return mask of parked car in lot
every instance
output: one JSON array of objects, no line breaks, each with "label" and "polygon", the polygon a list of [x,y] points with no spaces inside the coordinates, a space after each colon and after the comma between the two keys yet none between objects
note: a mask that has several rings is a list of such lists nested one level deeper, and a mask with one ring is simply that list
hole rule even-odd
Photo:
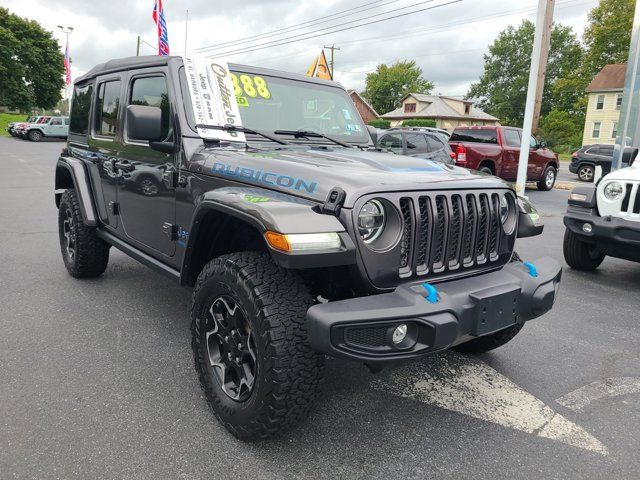
[{"label": "parked car in lot", "polygon": [[18,136],[18,135],[15,130],[15,128],[19,125],[24,123],[25,124],[32,123],[37,121],[39,117],[37,116],[30,116],[26,118],[24,122],[12,122],[8,123],[7,128],[7,132],[12,136]]},{"label": "parked car in lot", "polygon": [[362,362],[375,371],[392,362],[419,358],[452,348],[469,353],[483,353],[510,342],[526,323],[553,308],[561,277],[561,265],[550,257],[524,262],[515,251],[516,238],[540,235],[543,228],[533,207],[501,179],[426,159],[377,151],[349,95],[338,83],[264,68],[171,56],[149,56],[114,60],[97,66],[75,82],[69,139],[56,164],[55,189],[61,256],[68,273],[76,278],[101,276],[106,270],[112,245],[181,285],[192,286],[191,343],[198,380],[215,415],[230,432],[245,441],[268,437],[305,419],[318,393],[326,355]]},{"label": "parked car in lot", "polygon": [[396,154],[405,155],[427,159],[453,165],[455,156],[447,142],[447,138],[440,133],[422,129],[407,128],[387,129],[381,134],[377,140],[377,147]]},{"label": "parked car in lot", "polygon": [[[509,181],[515,181],[517,176],[522,130],[514,127],[496,126],[474,126],[470,127],[455,127],[449,142],[455,154],[456,160],[456,165],[492,174]],[[557,155],[547,147],[544,141],[538,140],[535,136],[531,136],[529,144],[530,145],[527,174],[527,181],[536,182],[539,190],[552,190],[555,183],[559,166]]]},{"label": "parked car in lot", "polygon": [[24,138],[27,126],[33,123],[41,123],[46,121],[51,117],[47,116],[31,116],[24,122],[18,122],[14,124],[13,129],[14,136]]},{"label": "parked car in lot", "polygon": [[35,142],[41,141],[44,137],[63,138],[67,138],[69,129],[69,117],[43,117],[43,120],[38,122],[25,124],[19,131],[20,136]]},{"label": "parked car in lot", "polygon": [[[595,168],[598,166],[602,167],[603,174],[608,174],[611,170],[612,161],[614,149],[614,145],[595,144],[593,145],[585,145],[577,151],[572,154],[571,161],[569,167],[569,171],[576,174],[581,181],[588,182],[592,182],[594,178]],[[630,153],[637,152],[637,149],[627,146],[626,151]],[[623,162],[623,168],[629,165]],[[628,157],[623,154],[623,159]]]},{"label": "parked car in lot", "polygon": [[638,148],[626,151],[627,162],[630,166],[610,173],[592,185],[578,186],[571,192],[564,221],[566,228],[563,247],[565,260],[572,268],[585,271],[593,271],[602,263],[607,255],[640,263],[640,162],[635,161]]}]

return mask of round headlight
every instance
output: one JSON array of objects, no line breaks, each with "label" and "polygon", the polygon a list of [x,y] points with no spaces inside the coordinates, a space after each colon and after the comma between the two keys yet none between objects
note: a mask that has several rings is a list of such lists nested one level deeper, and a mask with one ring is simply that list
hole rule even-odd
[{"label": "round headlight", "polygon": [[510,205],[505,195],[501,195],[500,200],[500,215],[501,223],[504,225],[507,220],[508,220],[510,211]]},{"label": "round headlight", "polygon": [[604,196],[609,200],[613,201],[618,200],[623,196],[624,192],[623,186],[617,181],[614,181],[607,184],[604,189]]},{"label": "round headlight", "polygon": [[365,243],[370,243],[377,239],[383,232],[386,220],[384,207],[380,201],[376,200],[369,200],[360,210],[358,217],[358,231]]}]

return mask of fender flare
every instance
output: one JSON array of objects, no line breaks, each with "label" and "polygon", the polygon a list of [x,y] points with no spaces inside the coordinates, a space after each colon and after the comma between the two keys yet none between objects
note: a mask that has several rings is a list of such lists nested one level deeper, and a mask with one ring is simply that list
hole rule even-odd
[{"label": "fender flare", "polygon": [[[74,188],[78,197],[84,224],[88,226],[97,226],[97,217],[96,210],[91,193],[90,185],[88,175],[83,162],[77,159],[69,157],[60,157],[56,165],[55,182],[55,198],[56,206],[59,207],[60,199],[62,195],[62,191],[70,188]],[[68,179],[64,179],[67,174],[71,177],[72,185],[68,185]]]}]

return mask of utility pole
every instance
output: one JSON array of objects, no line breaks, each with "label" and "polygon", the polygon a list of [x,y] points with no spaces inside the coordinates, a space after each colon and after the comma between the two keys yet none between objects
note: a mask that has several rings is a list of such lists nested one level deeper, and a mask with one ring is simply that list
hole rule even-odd
[{"label": "utility pole", "polygon": [[341,50],[333,44],[332,46],[324,46],[324,48],[329,49],[331,50],[330,59],[330,68],[331,78],[334,79],[334,51],[337,50]]},{"label": "utility pole", "polygon": [[[612,171],[621,168],[624,148],[629,146],[640,147],[640,99],[638,98],[640,94],[640,1],[636,1],[636,6],[626,72],[625,85],[623,92],[623,99],[618,126],[618,134],[614,151],[612,165]],[[638,158],[636,162],[640,161]]]},{"label": "utility pole", "polygon": [[548,56],[550,48],[550,43],[553,19],[555,0],[549,1],[546,9],[542,37],[542,42],[540,58],[540,65],[538,75],[534,110],[532,126],[532,133],[537,133],[540,118],[548,60]]},{"label": "utility pole", "polygon": [[[66,35],[65,55],[68,56],[69,74],[70,78],[70,70],[71,58],[69,54],[69,35],[73,32],[74,28],[70,26],[65,26],[60,25],[56,26]],[[70,101],[71,97],[69,89],[69,85],[65,85],[65,91],[64,89],[66,100],[66,114],[69,115],[70,113]]]},{"label": "utility pole", "polygon": [[521,196],[524,196],[527,173],[528,162],[530,151],[530,144],[535,106],[536,94],[538,90],[538,86],[543,58],[547,56],[549,51],[543,52],[543,36],[545,28],[548,10],[552,12],[555,0],[539,0],[531,61],[530,73],[527,94],[526,103],[521,142],[516,187],[516,193]]},{"label": "utility pole", "polygon": [[187,8],[185,18],[185,38],[184,57],[188,56],[187,55],[187,50],[188,30],[188,23],[189,15],[189,11]]},{"label": "utility pole", "polygon": [[139,34],[137,37],[136,55],[137,56],[139,56],[140,52],[140,50],[141,38]]}]

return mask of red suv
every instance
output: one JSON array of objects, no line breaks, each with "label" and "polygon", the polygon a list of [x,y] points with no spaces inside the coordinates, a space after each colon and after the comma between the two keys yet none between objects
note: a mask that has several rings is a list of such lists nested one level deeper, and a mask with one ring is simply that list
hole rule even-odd
[{"label": "red suv", "polygon": [[[516,181],[520,150],[522,130],[514,127],[496,126],[487,126],[477,127],[455,127],[449,142],[452,149],[456,156],[456,165],[489,173],[510,181]],[[551,190],[555,183],[559,164],[557,155],[547,147],[545,143],[532,136],[530,140],[530,146],[527,173],[527,181],[535,181],[540,190]]]}]

